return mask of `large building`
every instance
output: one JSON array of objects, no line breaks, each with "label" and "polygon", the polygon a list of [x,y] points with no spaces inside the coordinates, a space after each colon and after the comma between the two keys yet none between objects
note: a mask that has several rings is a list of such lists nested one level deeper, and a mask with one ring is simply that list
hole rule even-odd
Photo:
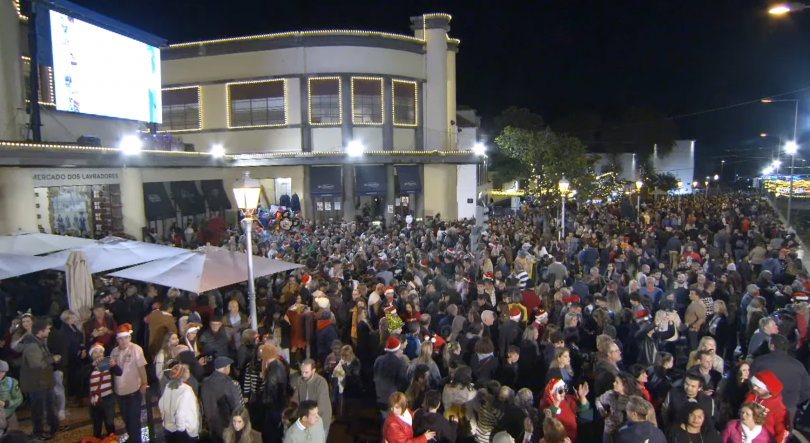
[{"label": "large building", "polygon": [[[125,155],[118,147],[125,138],[148,130],[141,122],[54,111],[54,80],[50,66],[39,66],[42,143],[29,142],[30,128],[26,105],[30,62],[26,32],[28,21],[13,0],[0,0],[0,116],[0,235],[19,229],[50,232],[77,229],[96,235],[105,232],[122,232],[140,238],[145,227],[165,228],[232,207],[230,186],[246,170],[263,185],[263,205],[281,205],[297,195],[304,218],[319,220],[353,220],[361,214],[390,220],[398,214],[448,219],[473,217],[482,161],[473,151],[480,119],[471,108],[456,109],[456,63],[459,41],[448,36],[451,18],[448,14],[427,14],[411,18],[412,35],[342,29],[288,32],[167,45],[161,51],[163,122],[157,129],[163,134],[154,144],[160,150],[145,150],[137,155]],[[76,141],[84,135],[98,138],[102,147],[82,145]]]}]

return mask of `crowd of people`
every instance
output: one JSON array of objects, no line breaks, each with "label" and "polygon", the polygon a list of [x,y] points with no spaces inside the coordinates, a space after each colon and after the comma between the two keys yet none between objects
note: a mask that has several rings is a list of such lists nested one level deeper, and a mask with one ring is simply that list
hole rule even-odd
[{"label": "crowd of people", "polygon": [[[628,216],[621,203],[568,205],[565,228],[558,226],[555,209],[528,203],[517,216],[493,218],[478,244],[469,244],[474,220],[399,224],[391,228],[353,223],[318,226],[304,223],[290,231],[276,230],[257,240],[253,253],[303,264],[298,270],[256,280],[257,328],[251,329],[246,291],[241,285],[198,294],[131,281],[96,278],[96,298],[90,318],[66,309],[60,273],[3,282],[5,318],[9,326],[0,363],[0,427],[11,436],[19,428],[15,411],[25,402],[31,407],[34,437],[44,442],[60,431],[67,404],[86,404],[97,439],[115,432],[115,417],[119,412],[129,441],[141,442],[144,412],[152,406],[166,442],[285,443],[325,443],[329,437],[389,443],[566,443],[585,442],[628,443],[781,443],[801,436],[810,390],[808,332],[810,277],[804,269],[795,232],[787,231],[768,202],[754,195],[736,193],[646,201],[639,215]],[[377,419],[371,425],[362,418],[368,412]]]}]

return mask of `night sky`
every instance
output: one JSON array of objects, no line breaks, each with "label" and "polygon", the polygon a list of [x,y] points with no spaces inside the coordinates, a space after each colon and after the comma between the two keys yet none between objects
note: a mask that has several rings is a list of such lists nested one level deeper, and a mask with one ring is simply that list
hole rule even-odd
[{"label": "night sky", "polygon": [[[698,175],[719,172],[721,158],[726,158],[726,177],[736,164],[740,174],[749,173],[751,164],[760,170],[765,161],[749,157],[769,157],[774,141],[758,137],[761,132],[792,135],[794,110],[792,103],[748,104],[714,112],[699,113],[810,87],[810,10],[779,17],[769,16],[767,0],[620,0],[544,0],[529,2],[480,0],[468,1],[292,1],[244,0],[236,3],[219,0],[142,0],[138,1],[72,0],[81,5],[174,42],[296,30],[336,28],[366,29],[411,34],[409,17],[430,12],[446,12],[452,15],[450,36],[462,39],[457,59],[458,104],[476,108],[488,124],[502,110],[511,105],[530,108],[553,125],[555,120],[580,112],[595,112],[608,118],[620,116],[631,105],[649,106],[675,118],[682,138],[697,139]],[[799,133],[808,145],[806,157],[810,158],[810,103],[800,103]],[[805,100],[810,98],[810,89],[781,97]],[[750,156],[735,162],[732,153]]]}]

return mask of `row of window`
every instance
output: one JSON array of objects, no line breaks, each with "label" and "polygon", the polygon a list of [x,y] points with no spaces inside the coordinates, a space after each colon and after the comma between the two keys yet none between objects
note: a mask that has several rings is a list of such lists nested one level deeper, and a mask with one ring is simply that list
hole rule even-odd
[{"label": "row of window", "polygon": [[[272,79],[270,80],[228,83],[226,87],[228,112],[228,127],[232,129],[283,126],[288,125],[287,96],[287,79]],[[196,86],[163,89],[162,95],[163,115],[162,131],[193,131],[202,129],[201,87]],[[342,123],[342,86],[340,77],[308,78],[309,123],[313,125],[338,125]],[[352,123],[360,125],[382,125],[384,121],[384,82],[382,78],[362,77],[353,77],[351,81],[352,113]],[[392,80],[392,108],[393,124],[397,126],[417,126],[417,85],[416,81]]]}]

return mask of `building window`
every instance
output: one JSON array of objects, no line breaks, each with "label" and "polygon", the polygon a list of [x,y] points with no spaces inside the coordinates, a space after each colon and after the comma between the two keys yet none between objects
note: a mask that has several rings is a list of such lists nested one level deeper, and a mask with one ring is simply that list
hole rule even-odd
[{"label": "building window", "polygon": [[229,128],[259,127],[282,126],[287,125],[286,100],[286,81],[281,79],[263,81],[232,83],[227,85],[229,113]]},{"label": "building window", "polygon": [[[53,87],[53,79],[52,68],[49,66],[38,65],[39,88],[38,95],[38,101],[40,105],[51,106],[55,106]],[[26,102],[30,101],[30,90],[31,86],[30,75],[30,57],[24,56],[22,58],[23,64],[24,90],[26,95],[25,98]]]},{"label": "building window", "polygon": [[392,84],[393,92],[393,124],[399,126],[416,126],[417,122],[417,82],[411,81],[393,80]]},{"label": "building window", "polygon": [[161,129],[166,132],[187,131],[196,131],[201,129],[202,114],[201,101],[201,89],[198,85],[189,87],[171,88],[163,89],[162,94],[162,122]]},{"label": "building window", "polygon": [[342,111],[341,84],[339,77],[332,77],[328,78],[310,78],[308,83],[309,87],[310,124],[315,125],[337,125],[342,123],[341,115]]},{"label": "building window", "polygon": [[354,77],[352,81],[352,122],[355,124],[370,124],[379,125],[383,123],[383,78]]}]

